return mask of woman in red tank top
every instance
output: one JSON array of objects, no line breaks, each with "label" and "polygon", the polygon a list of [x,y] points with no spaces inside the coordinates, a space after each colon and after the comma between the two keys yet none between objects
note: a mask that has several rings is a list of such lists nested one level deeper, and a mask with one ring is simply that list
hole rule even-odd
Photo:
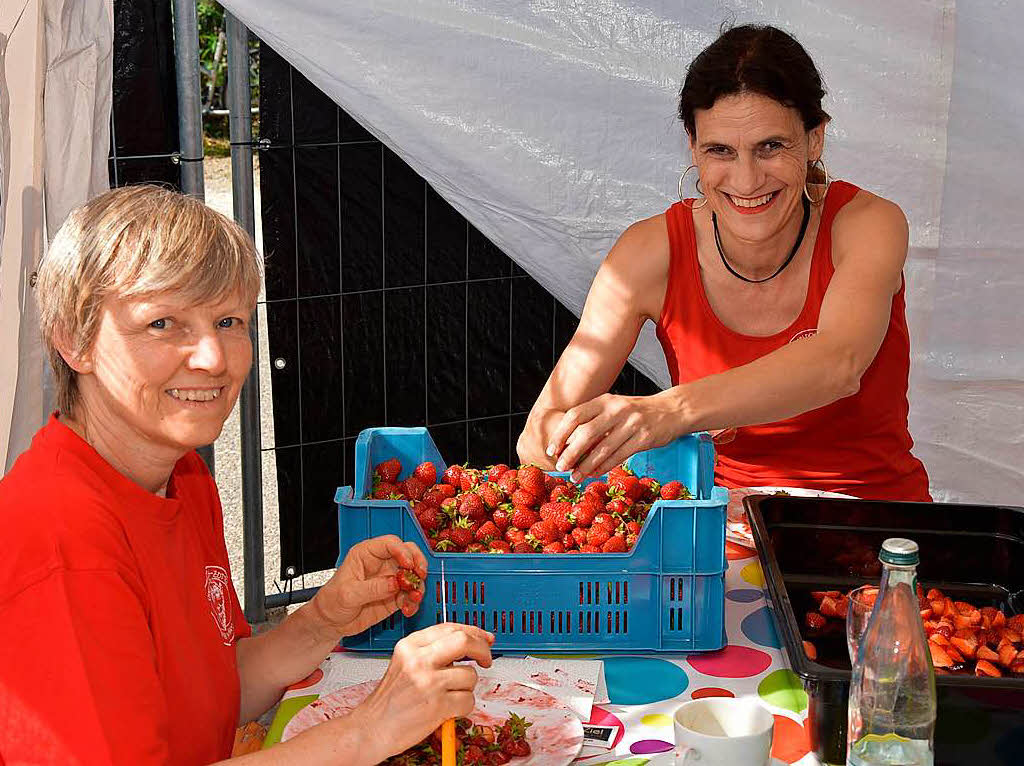
[{"label": "woman in red tank top", "polygon": [[[633,224],[617,242],[594,279],[579,326],[534,407],[518,443],[520,459],[583,476],[598,475],[638,451],[697,430],[721,431],[715,480],[723,486],[791,486],[845,492],[863,498],[929,500],[927,475],[921,462],[911,454],[912,440],[907,429],[909,354],[902,271],[908,244],[907,220],[897,205],[842,181],[830,182],[822,158],[826,122],[820,76],[803,47],[788,34],[772,27],[740,26],[725,32],[691,63],[680,95],[679,110],[689,141],[699,198],[681,200],[664,213]],[[655,322],[674,387],[650,397],[615,396],[607,393],[647,320]]]}]

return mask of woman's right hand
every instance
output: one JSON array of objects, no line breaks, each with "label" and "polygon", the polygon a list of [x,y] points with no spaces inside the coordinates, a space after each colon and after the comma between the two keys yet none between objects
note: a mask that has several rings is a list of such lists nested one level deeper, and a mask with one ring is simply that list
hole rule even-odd
[{"label": "woman's right hand", "polygon": [[397,643],[387,672],[375,690],[359,708],[366,708],[363,720],[376,731],[376,741],[387,743],[388,755],[399,753],[421,741],[448,718],[469,716],[475,705],[474,690],[477,680],[477,670],[469,665],[451,665],[457,661],[468,657],[483,667],[490,667],[492,661],[490,648],[494,641],[494,635],[477,627],[455,623],[444,623],[413,633]]}]

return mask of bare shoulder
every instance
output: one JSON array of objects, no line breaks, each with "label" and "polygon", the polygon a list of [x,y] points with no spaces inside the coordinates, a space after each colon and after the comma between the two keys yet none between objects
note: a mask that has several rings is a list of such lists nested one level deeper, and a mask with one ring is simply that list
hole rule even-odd
[{"label": "bare shoulder", "polygon": [[624,231],[605,259],[599,277],[613,278],[627,289],[647,314],[658,315],[669,271],[669,241],[665,214],[662,213],[633,223]]},{"label": "bare shoulder", "polygon": [[887,239],[892,238],[905,249],[909,229],[905,214],[897,204],[889,200],[862,189],[856,195],[853,199],[839,210],[834,219],[832,229],[833,241],[838,244],[845,245],[849,239],[862,240],[866,236],[873,239],[877,236]]}]

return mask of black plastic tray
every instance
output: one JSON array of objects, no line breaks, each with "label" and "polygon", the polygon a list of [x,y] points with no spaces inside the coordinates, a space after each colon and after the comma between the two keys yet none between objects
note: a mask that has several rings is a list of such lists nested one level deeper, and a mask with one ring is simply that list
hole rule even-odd
[{"label": "black plastic tray", "polygon": [[[1002,609],[1008,616],[1024,612],[1024,507],[885,502],[767,495],[753,495],[744,499],[765,577],[768,603],[795,673],[802,679],[809,698],[808,730],[812,749],[824,764],[845,764],[847,706],[850,672],[844,629],[838,622],[829,633],[812,637],[819,656],[812,662],[803,651],[803,617],[814,605],[810,590],[846,590],[868,582],[878,582],[882,570],[877,556],[884,538],[906,536],[918,542],[922,560],[917,572],[924,588],[936,587],[953,598]],[[935,763],[974,766],[993,764],[1024,764],[1024,677],[989,678],[955,674],[936,676],[938,707]]]}]

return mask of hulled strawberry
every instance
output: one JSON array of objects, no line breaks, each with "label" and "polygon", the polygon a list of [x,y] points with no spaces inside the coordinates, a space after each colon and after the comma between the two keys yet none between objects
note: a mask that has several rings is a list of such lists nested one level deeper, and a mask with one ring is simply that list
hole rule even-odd
[{"label": "hulled strawberry", "polygon": [[428,487],[432,487],[437,482],[437,469],[433,463],[426,461],[417,466],[413,471],[413,475]]},{"label": "hulled strawberry", "polygon": [[381,482],[396,483],[402,469],[401,462],[396,458],[391,458],[375,466],[374,473]]}]

